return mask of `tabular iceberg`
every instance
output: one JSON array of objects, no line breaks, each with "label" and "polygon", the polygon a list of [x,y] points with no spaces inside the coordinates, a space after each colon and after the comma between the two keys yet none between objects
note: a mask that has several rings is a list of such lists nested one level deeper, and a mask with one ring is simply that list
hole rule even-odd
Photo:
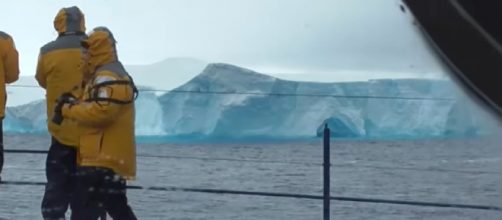
[{"label": "tabular iceberg", "polygon": [[[400,137],[405,138],[427,138],[434,137],[476,135],[490,133],[491,126],[488,118],[457,89],[453,83],[447,81],[410,79],[388,80],[373,80],[365,82],[324,83],[287,81],[226,64],[210,64],[199,75],[173,91],[160,96],[150,92],[141,92],[136,104],[136,133],[140,136],[159,136],[189,138],[233,139],[256,138],[291,139],[315,137],[321,135],[324,124],[328,124],[334,137],[343,138],[361,138],[384,139]],[[41,100],[26,105],[8,108],[5,130],[9,132],[24,132],[33,133],[45,131],[45,105]],[[404,98],[440,98],[444,100],[426,99],[401,99]],[[394,97],[399,99],[391,99],[382,97]]]}]

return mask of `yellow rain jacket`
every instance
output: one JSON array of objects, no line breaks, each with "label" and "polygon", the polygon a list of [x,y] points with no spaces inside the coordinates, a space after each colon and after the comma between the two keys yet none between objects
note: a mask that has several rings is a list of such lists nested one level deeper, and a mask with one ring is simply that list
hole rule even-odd
[{"label": "yellow rain jacket", "polygon": [[6,91],[5,84],[14,82],[18,79],[19,75],[18,54],[13,39],[9,35],[5,33],[0,31],[0,118],[3,118],[5,115],[5,110],[7,94]]},{"label": "yellow rain jacket", "polygon": [[75,146],[78,144],[78,132],[76,123],[69,121],[64,121],[61,125],[53,124],[52,119],[57,98],[66,92],[74,91],[78,97],[79,93],[75,88],[80,88],[83,77],[82,63],[83,57],[83,49],[80,43],[86,37],[85,32],[85,21],[84,16],[78,7],[62,8],[56,16],[54,20],[54,26],[59,34],[58,38],[42,47],[40,52],[36,75],[35,77],[41,87],[46,88],[47,115],[48,129],[52,136],[64,145]]},{"label": "yellow rain jacket", "polygon": [[92,166],[109,168],[126,179],[134,179],[136,172],[136,155],[134,125],[135,117],[135,111],[134,100],[137,92],[131,78],[118,60],[115,47],[115,40],[107,28],[96,28],[89,38],[81,43],[88,46],[89,68],[93,76],[86,84],[82,99],[76,105],[64,104],[62,111],[64,120],[77,120],[81,132],[80,141],[78,147],[78,162],[80,166]]}]

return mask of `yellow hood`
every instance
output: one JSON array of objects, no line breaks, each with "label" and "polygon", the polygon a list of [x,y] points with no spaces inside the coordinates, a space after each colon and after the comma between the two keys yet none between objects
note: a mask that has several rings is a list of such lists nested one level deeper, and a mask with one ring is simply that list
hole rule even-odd
[{"label": "yellow hood", "polygon": [[78,7],[75,6],[67,8],[63,8],[59,11],[54,20],[54,27],[58,32],[59,34],[75,32],[73,33],[85,33],[86,28],[85,27],[85,20],[84,15]]},{"label": "yellow hood", "polygon": [[87,49],[88,56],[88,63],[89,71],[92,73],[99,67],[104,65],[110,63],[117,61],[116,41],[113,35],[108,28],[104,27],[97,27],[91,32],[86,40],[82,41],[82,46]]}]

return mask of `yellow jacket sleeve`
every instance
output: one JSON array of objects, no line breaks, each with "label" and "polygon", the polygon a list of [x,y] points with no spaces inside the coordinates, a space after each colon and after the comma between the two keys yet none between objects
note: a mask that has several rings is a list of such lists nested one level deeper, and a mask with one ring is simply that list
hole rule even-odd
[{"label": "yellow jacket sleeve", "polygon": [[6,52],[4,55],[5,80],[6,83],[12,83],[18,80],[19,76],[19,60],[18,53],[15,47],[14,40],[13,42],[12,38],[8,38],[6,44]]},{"label": "yellow jacket sleeve", "polygon": [[120,111],[120,107],[116,104],[101,105],[96,102],[82,102],[72,106],[67,104],[63,108],[63,117],[72,119],[82,124],[93,127],[101,127],[113,122],[116,117]]},{"label": "yellow jacket sleeve", "polygon": [[[123,104],[115,103],[111,101],[95,101],[91,100],[83,101],[72,106],[66,105],[62,108],[63,117],[72,119],[87,126],[96,127],[100,127],[105,126],[112,122],[120,115]],[[133,92],[130,86],[118,84],[116,85],[110,85],[100,88],[97,92],[97,98],[124,101],[128,101],[133,99]]]},{"label": "yellow jacket sleeve", "polygon": [[47,85],[46,84],[46,77],[47,79],[46,73],[44,69],[43,55],[41,54],[40,53],[38,60],[36,73],[35,78],[40,86],[45,89]]}]

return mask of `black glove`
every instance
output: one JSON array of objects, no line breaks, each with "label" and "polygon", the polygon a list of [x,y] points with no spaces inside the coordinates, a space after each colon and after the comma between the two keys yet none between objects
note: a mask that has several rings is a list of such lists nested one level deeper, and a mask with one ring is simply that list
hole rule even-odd
[{"label": "black glove", "polygon": [[51,121],[58,125],[60,125],[64,119],[62,115],[62,109],[65,103],[66,104],[71,104],[69,105],[75,104],[76,100],[76,98],[70,93],[63,93],[57,100],[57,102],[56,106],[54,110],[54,115]]},{"label": "black glove", "polygon": [[63,120],[62,112],[62,108],[65,103],[63,102],[58,102],[54,110],[54,116],[53,114],[52,122],[58,125],[62,125],[61,124]]},{"label": "black glove", "polygon": [[76,101],[77,100],[75,96],[71,95],[73,94],[66,92],[68,93],[63,93],[57,100],[58,103],[61,102],[65,103],[74,104]]}]

